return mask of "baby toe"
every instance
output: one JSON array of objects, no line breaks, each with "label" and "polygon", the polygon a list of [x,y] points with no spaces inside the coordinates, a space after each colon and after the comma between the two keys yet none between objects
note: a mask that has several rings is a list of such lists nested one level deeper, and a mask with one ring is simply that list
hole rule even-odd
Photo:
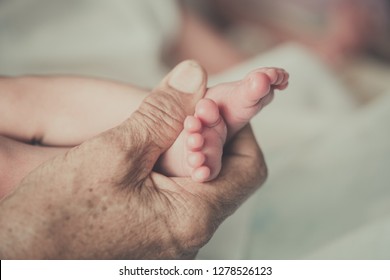
[{"label": "baby toe", "polygon": [[286,83],[284,83],[274,87],[274,88],[279,90],[283,90],[287,88],[289,84],[287,81]]},{"label": "baby toe", "polygon": [[220,122],[221,118],[220,117],[218,106],[213,100],[205,98],[205,99],[200,100],[197,104],[195,109],[196,117],[201,121],[203,125],[208,127],[212,127],[216,125]]},{"label": "baby toe", "polygon": [[193,168],[197,168],[203,165],[206,159],[205,155],[201,152],[193,152],[188,155],[187,159],[189,166]]},{"label": "baby toe", "polygon": [[188,133],[192,133],[199,132],[202,130],[202,125],[200,120],[194,116],[187,116],[184,122],[184,128]]},{"label": "baby toe", "polygon": [[282,80],[281,85],[285,85],[288,84],[289,78],[289,73],[285,71],[284,70],[283,82]]},{"label": "baby toe", "polygon": [[208,180],[210,175],[210,169],[206,166],[201,166],[201,167],[194,169],[191,176],[194,181],[199,182],[204,182]]},{"label": "baby toe", "polygon": [[273,87],[273,88],[281,90],[286,89],[289,83],[289,74],[285,70],[281,69],[280,75],[281,79],[280,82],[276,83]]},{"label": "baby toe", "polygon": [[199,133],[196,133],[188,135],[187,140],[187,147],[188,149],[193,151],[198,150],[202,148],[204,143],[204,137]]},{"label": "baby toe", "polygon": [[239,101],[247,106],[252,106],[256,104],[260,99],[269,93],[270,89],[271,82],[271,78],[267,74],[262,71],[257,71],[249,74],[246,79],[243,80],[244,83],[247,83],[245,88],[241,89],[244,93],[243,100]]}]

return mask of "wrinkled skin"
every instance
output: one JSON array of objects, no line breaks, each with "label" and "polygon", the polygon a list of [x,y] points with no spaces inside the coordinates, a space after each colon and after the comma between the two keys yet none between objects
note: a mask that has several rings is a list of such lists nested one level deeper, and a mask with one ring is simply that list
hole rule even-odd
[{"label": "wrinkled skin", "polygon": [[[186,85],[171,83],[172,71],[163,81],[143,102],[139,108],[122,124],[95,137],[39,166],[22,181],[13,193],[0,203],[0,259],[184,259],[193,258],[201,247],[209,240],[222,221],[236,210],[266,179],[266,168],[263,157],[249,126],[245,127],[226,147],[221,174],[215,180],[205,183],[197,183],[188,178],[170,178],[153,171],[153,167],[161,154],[169,148],[181,131],[185,116],[192,114],[196,103],[206,92],[206,75],[203,69],[193,62],[183,62],[192,64],[192,74],[197,76],[199,84],[186,91]],[[182,91],[195,93],[185,95]]]}]

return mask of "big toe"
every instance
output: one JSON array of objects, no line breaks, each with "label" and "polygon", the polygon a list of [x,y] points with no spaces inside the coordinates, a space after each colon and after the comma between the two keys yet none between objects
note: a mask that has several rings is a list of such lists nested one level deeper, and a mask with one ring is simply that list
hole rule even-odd
[{"label": "big toe", "polygon": [[245,101],[247,106],[252,106],[257,104],[261,98],[265,97],[270,92],[271,88],[271,82],[270,78],[266,73],[260,72],[250,72],[246,78],[242,80],[239,90],[243,96],[243,101]]},{"label": "big toe", "polygon": [[209,127],[213,127],[217,125],[221,120],[221,117],[219,111],[218,106],[213,100],[205,98],[206,99],[201,99],[197,104],[195,108],[195,113],[197,118],[201,121],[204,126]]}]

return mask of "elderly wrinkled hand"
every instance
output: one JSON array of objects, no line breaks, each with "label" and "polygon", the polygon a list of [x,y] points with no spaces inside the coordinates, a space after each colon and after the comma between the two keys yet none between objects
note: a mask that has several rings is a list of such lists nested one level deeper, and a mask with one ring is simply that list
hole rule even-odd
[{"label": "elderly wrinkled hand", "polygon": [[185,116],[193,114],[195,104],[205,94],[207,79],[204,70],[194,62],[185,62],[180,67],[176,67],[144,101],[139,108],[122,124],[95,137],[42,165],[36,169],[22,181],[14,193],[0,203],[0,258],[5,259],[19,258],[54,259],[98,259],[193,258],[197,252],[211,237],[221,222],[236,209],[266,179],[266,169],[263,156],[248,125],[225,148],[222,171],[216,180],[205,183],[197,183],[188,178],[166,177],[152,170],[160,155],[170,147],[181,131]]}]

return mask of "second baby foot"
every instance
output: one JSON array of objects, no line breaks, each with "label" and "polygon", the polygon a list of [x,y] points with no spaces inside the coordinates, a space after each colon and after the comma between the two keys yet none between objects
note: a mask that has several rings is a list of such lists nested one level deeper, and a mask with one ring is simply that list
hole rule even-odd
[{"label": "second baby foot", "polygon": [[289,74],[285,70],[278,68],[261,68],[251,72],[243,79],[239,81],[220,84],[209,89],[204,97],[214,100],[218,105],[220,112],[226,123],[228,130],[228,140],[249,122],[251,118],[255,116],[262,108],[272,101],[274,89],[284,90],[288,85]]},{"label": "second baby foot", "polygon": [[159,161],[159,167],[167,176],[177,176],[181,177],[190,176],[195,181],[200,182],[209,181],[215,178],[219,173],[221,169],[221,164],[223,149],[227,134],[227,129],[224,121],[219,112],[217,104],[213,101],[209,99],[202,99],[197,103],[194,116],[188,116],[185,120],[183,130],[175,142],[161,157]]}]

